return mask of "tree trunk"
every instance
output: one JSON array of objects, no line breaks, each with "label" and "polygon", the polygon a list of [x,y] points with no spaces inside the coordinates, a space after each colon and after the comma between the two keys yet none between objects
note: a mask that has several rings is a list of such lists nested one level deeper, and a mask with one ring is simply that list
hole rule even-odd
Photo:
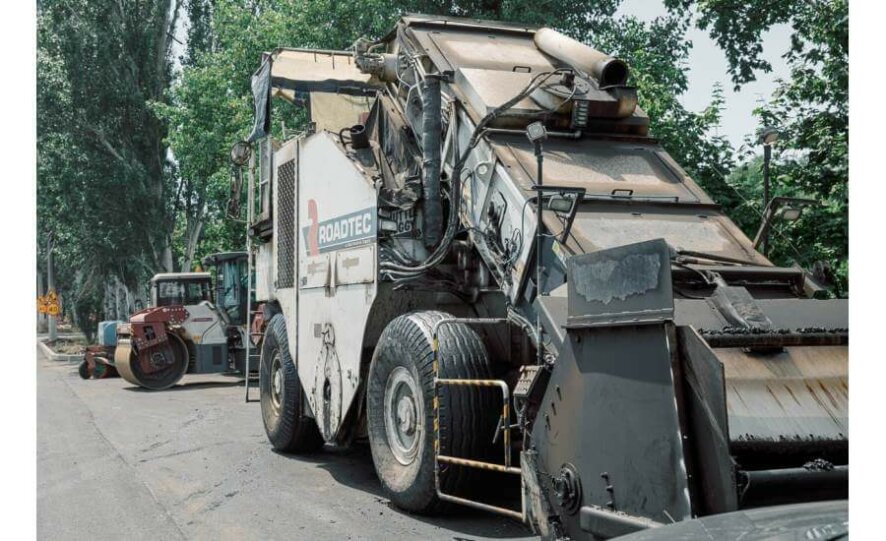
[{"label": "tree trunk", "polygon": [[204,224],[205,206],[201,204],[198,209],[196,216],[188,216],[186,228],[186,247],[184,256],[184,260],[182,264],[182,271],[187,272],[192,269],[193,259],[202,233],[202,229]]},{"label": "tree trunk", "polygon": [[172,250],[168,239],[164,241],[164,245],[162,249],[161,261],[160,262],[161,265],[160,272],[175,272]]}]

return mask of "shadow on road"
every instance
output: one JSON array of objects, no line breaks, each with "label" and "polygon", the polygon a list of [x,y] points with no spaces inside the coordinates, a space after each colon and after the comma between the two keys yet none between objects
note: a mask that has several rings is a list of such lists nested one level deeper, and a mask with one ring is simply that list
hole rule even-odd
[{"label": "shadow on road", "polygon": [[430,516],[415,514],[397,508],[385,497],[374,469],[370,449],[367,443],[356,443],[349,448],[340,448],[326,447],[322,452],[306,455],[277,454],[288,459],[303,462],[312,463],[325,470],[339,483],[370,494],[392,511],[422,522],[461,533],[468,538],[454,537],[453,539],[466,541],[472,536],[478,536],[501,539],[519,538],[533,535],[530,530],[518,522],[499,516],[460,506],[454,506],[442,515]]},{"label": "shadow on road", "polygon": [[147,389],[136,386],[124,387],[123,390],[134,392],[159,393],[182,391],[197,390],[211,388],[219,388],[243,386],[243,381],[232,380],[230,381],[203,381],[179,384],[167,389],[159,391]]}]

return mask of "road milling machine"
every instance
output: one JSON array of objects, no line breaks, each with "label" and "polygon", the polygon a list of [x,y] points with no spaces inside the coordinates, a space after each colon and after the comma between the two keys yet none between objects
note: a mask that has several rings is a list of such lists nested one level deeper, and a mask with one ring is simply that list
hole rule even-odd
[{"label": "road milling machine", "polygon": [[[848,474],[847,300],[821,299],[820,288],[806,271],[774,266],[648,132],[649,119],[638,105],[627,64],[547,28],[431,16],[405,16],[379,41],[359,40],[351,52],[280,48],[265,55],[252,80],[256,111],[253,133],[231,151],[234,163],[247,164],[249,233],[264,331],[259,373],[261,412],[269,441],[276,450],[303,453],[367,438],[382,487],[394,505],[413,512],[433,512],[457,503],[523,520],[546,539],[604,539],[703,516],[774,504],[846,497]],[[308,107],[308,131],[279,140],[269,137],[271,100],[280,97]]]},{"label": "road milling machine", "polygon": [[114,354],[114,365],[119,375],[129,382],[150,390],[161,390],[173,386],[187,373],[197,374],[231,372],[245,373],[247,304],[247,260],[245,252],[226,252],[207,256],[203,261],[204,266],[215,268],[216,282],[213,290],[212,273],[206,272],[162,273],[151,278],[151,306],[132,315],[128,323],[117,325],[117,345]]}]

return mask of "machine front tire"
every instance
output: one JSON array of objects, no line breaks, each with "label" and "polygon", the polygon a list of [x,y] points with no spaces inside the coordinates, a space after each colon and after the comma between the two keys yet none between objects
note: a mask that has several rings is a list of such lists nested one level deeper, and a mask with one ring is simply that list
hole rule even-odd
[{"label": "machine front tire", "polygon": [[[400,316],[388,324],[381,336],[373,356],[368,376],[367,405],[368,432],[375,469],[386,494],[395,505],[406,510],[422,513],[437,512],[442,506],[435,489],[434,472],[434,417],[433,408],[434,386],[432,334],[434,324],[450,315],[442,312],[424,311]],[[461,458],[488,459],[501,405],[493,389],[474,387],[441,387],[439,392],[440,438],[440,453]],[[440,327],[438,335],[439,378],[487,379],[492,377],[492,368],[484,343],[474,330],[461,322]],[[443,493],[462,495],[476,472],[460,466],[440,465],[440,483]]]},{"label": "machine front tire", "polygon": [[137,354],[132,348],[130,338],[119,338],[115,353],[115,366],[120,376],[127,381],[150,391],[158,391],[170,388],[177,384],[188,370],[189,366],[189,359],[188,348],[180,335],[175,332],[167,331],[168,347],[174,357],[173,362],[162,369],[147,374],[143,370]]},{"label": "machine front tire", "polygon": [[260,397],[262,416],[267,436],[274,449],[281,452],[306,453],[319,450],[323,446],[324,442],[314,419],[305,415],[305,402],[304,391],[299,378],[296,365],[290,355],[285,320],[282,314],[276,314],[268,324],[262,341],[259,377]]}]

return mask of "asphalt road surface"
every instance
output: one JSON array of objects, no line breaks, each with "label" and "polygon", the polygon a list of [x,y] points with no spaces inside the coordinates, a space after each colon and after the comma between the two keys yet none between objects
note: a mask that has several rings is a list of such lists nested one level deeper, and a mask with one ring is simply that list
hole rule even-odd
[{"label": "asphalt road surface", "polygon": [[37,353],[37,530],[39,539],[310,539],[314,540],[381,539],[466,540],[533,539],[529,531],[515,521],[460,508],[444,517],[414,516],[393,508],[382,494],[367,445],[299,457],[274,453],[265,439],[258,403],[244,403],[242,380],[224,376],[185,376],[182,385],[161,393],[144,392],[118,378],[83,381],[77,374],[76,365],[49,361]]}]

